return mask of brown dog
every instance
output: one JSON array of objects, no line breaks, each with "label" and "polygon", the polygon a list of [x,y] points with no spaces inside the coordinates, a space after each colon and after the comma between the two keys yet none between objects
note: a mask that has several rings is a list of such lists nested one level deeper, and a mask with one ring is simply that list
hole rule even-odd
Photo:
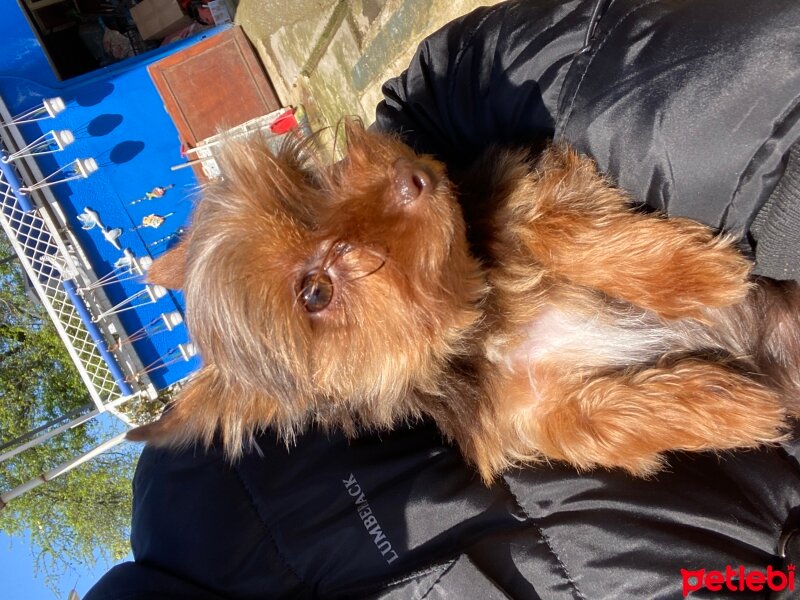
[{"label": "brown dog", "polygon": [[230,145],[223,159],[224,180],[211,186],[196,209],[189,235],[179,247],[153,263],[150,281],[184,289],[188,327],[205,364],[161,420],[129,432],[129,438],[164,445],[210,444],[218,434],[228,456],[235,459],[262,429],[273,428],[287,441],[310,424],[339,428],[353,436],[359,429],[386,429],[401,421],[430,416],[488,481],[510,466],[552,459],[566,461],[579,468],[620,467],[641,476],[660,468],[664,451],[745,448],[780,440],[800,398],[800,294],[797,285],[747,281],[750,265],[726,239],[697,223],[631,211],[625,196],[598,175],[591,161],[564,147],[552,146],[534,164],[523,152],[496,152],[462,187],[478,198],[485,217],[475,220],[471,249],[457,196],[440,163],[414,153],[399,141],[350,125],[346,160],[329,169],[308,166],[304,149],[291,145],[274,157],[260,139]]}]

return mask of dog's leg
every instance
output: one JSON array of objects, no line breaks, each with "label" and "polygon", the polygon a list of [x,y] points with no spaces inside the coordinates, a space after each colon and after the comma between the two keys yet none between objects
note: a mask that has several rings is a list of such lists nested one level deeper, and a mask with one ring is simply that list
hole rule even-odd
[{"label": "dog's leg", "polygon": [[624,469],[637,476],[645,476],[658,470],[664,462],[663,453],[672,450],[713,451],[753,447],[782,440],[787,412],[773,391],[721,365],[697,359],[683,359],[673,364],[585,379],[566,376],[563,366],[535,366],[530,373],[519,374],[509,387],[503,419],[510,434],[509,456],[517,462],[538,462],[545,458],[565,461],[582,470],[599,467]]},{"label": "dog's leg", "polygon": [[593,162],[566,148],[554,147],[547,152],[535,171],[518,183],[498,214],[495,230],[500,238],[496,251],[499,261],[508,261],[508,249],[513,248],[515,260],[533,262],[556,276],[654,311],[666,318],[692,317],[701,318],[705,307],[722,307],[740,302],[747,294],[750,263],[734,249],[729,239],[714,236],[709,228],[689,220],[635,212],[622,192],[610,186],[596,171]]}]

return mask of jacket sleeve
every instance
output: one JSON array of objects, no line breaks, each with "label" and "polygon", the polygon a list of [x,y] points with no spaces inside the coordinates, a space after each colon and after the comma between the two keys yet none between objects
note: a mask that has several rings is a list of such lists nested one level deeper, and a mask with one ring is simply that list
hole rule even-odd
[{"label": "jacket sleeve", "polygon": [[384,99],[376,109],[376,126],[381,130],[399,132],[410,145],[420,152],[433,154],[453,167],[464,167],[479,156],[488,144],[525,145],[553,137],[559,91],[573,56],[580,48],[592,3],[585,0],[539,0],[508,2],[477,10],[453,22],[423,41],[407,70],[383,86]]},{"label": "jacket sleeve", "polygon": [[85,600],[236,600],[336,598],[482,598],[681,598],[681,569],[725,570],[726,565],[762,571],[768,567],[784,570],[798,559],[798,516],[791,508],[800,505],[800,473],[796,460],[778,447],[726,455],[698,454],[671,456],[670,469],[649,480],[633,479],[621,472],[578,473],[569,467],[556,465],[511,471],[488,489],[429,423],[349,440],[338,434],[311,432],[300,436],[290,452],[268,432],[259,438],[260,453],[246,453],[236,465],[227,464],[219,450],[188,449],[179,453],[149,448],[143,452],[134,482],[132,544],[135,561],[115,567],[90,590]]},{"label": "jacket sleeve", "polygon": [[133,509],[131,531],[131,546],[135,561],[121,564],[110,571],[89,591],[85,600],[152,600],[171,599],[220,600],[224,598],[262,598],[266,589],[274,597],[298,597],[296,577],[286,565],[257,514],[252,497],[242,483],[238,470],[226,463],[217,449],[203,450],[194,448],[181,452],[146,447],[139,460],[133,483]]},{"label": "jacket sleeve", "polygon": [[[790,278],[786,272],[769,264],[776,252],[800,258],[797,241],[785,236],[775,243],[755,239],[751,226],[775,191],[786,170],[791,148],[800,138],[800,4],[790,0],[765,0],[756,4],[746,0],[714,0],[687,2],[616,0],[609,3],[586,48],[573,60],[559,99],[556,135],[593,157],[600,167],[636,200],[672,215],[688,217],[741,237],[742,249],[754,253],[757,273],[781,279]],[[769,221],[794,216],[789,229],[800,230],[798,194],[789,203],[796,208],[763,215]]]}]

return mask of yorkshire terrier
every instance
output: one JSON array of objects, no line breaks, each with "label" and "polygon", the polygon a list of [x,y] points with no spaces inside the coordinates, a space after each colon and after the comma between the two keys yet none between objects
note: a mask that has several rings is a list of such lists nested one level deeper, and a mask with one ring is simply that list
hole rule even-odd
[{"label": "yorkshire terrier", "polygon": [[[287,442],[309,425],[340,429],[350,435],[424,417],[432,418],[488,483],[508,467],[558,459],[580,469],[621,468],[641,477],[659,470],[667,450],[712,451],[753,447],[782,440],[800,405],[800,292],[797,285],[749,278],[751,263],[736,250],[734,241],[692,221],[633,210],[627,197],[598,173],[592,161],[563,145],[553,145],[534,158],[524,151],[496,151],[460,182],[461,196],[439,161],[416,154],[396,138],[348,125],[346,158],[327,169],[308,161],[309,149],[293,143],[274,155],[260,138],[230,143],[222,159],[223,180],[210,185],[195,210],[187,238],[150,267],[150,281],[185,291],[187,325],[205,364],[159,421],[131,431],[128,438],[172,447],[221,440],[227,456],[237,458],[261,430],[273,429]],[[460,203],[468,199],[474,213],[468,234]]]}]

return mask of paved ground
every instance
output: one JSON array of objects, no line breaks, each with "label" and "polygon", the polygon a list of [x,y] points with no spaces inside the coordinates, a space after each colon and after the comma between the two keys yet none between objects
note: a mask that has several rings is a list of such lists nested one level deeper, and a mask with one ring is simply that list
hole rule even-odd
[{"label": "paved ground", "polygon": [[409,63],[417,46],[422,39],[449,21],[482,5],[495,4],[497,0],[239,0],[235,21],[242,26],[252,41],[267,69],[284,104],[304,104],[315,128],[335,124],[342,116],[358,115],[368,124],[374,120],[374,107],[381,98],[380,87],[385,80],[400,73]]}]

